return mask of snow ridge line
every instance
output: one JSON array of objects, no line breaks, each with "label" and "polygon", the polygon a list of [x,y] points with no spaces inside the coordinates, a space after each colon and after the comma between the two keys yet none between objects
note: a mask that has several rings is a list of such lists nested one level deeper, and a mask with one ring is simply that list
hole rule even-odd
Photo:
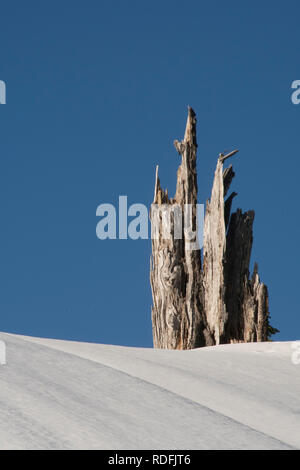
[{"label": "snow ridge line", "polygon": [[121,369],[104,363],[99,360],[86,357],[79,353],[66,351],[64,349],[58,348],[50,344],[45,344],[42,342],[43,338],[36,338],[42,341],[33,341],[30,337],[24,337],[20,335],[5,333],[18,339],[29,343],[44,347],[51,350],[58,351],[69,356],[75,356],[82,360],[98,364],[108,369],[116,371],[126,376],[134,379],[142,383],[149,385],[170,395],[178,397],[188,404],[195,406],[226,419],[233,423],[237,424],[259,435],[266,437],[274,442],[285,446],[291,450],[297,450],[297,448],[286,442],[263,432],[257,429],[212,408],[204,405],[192,399],[168,389],[160,385],[154,383],[148,380],[146,380],[136,375],[128,373]]}]

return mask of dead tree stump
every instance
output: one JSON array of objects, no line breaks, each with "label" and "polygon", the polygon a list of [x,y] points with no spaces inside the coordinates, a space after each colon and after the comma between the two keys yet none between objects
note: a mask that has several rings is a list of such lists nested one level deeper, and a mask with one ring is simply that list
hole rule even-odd
[{"label": "dead tree stump", "polygon": [[243,212],[239,209],[231,214],[232,199],[237,195],[234,191],[225,199],[235,174],[231,165],[224,170],[223,163],[238,151],[219,156],[214,178],[211,197],[206,206],[203,241],[203,266],[201,266],[201,253],[198,245],[197,222],[197,178],[196,165],[197,149],[195,112],[189,107],[184,139],[180,142],[176,140],[174,144],[182,160],[178,170],[176,193],[174,198],[169,198],[168,193],[161,188],[157,167],[156,173],[154,197],[150,212],[152,244],[150,274],[153,302],[152,312],[153,342],[155,348],[180,349],[190,349],[203,346],[234,342],[268,341],[270,331],[277,332],[269,324],[268,295],[267,287],[260,282],[256,264],[251,280],[249,276],[249,267],[253,238],[254,211]]}]

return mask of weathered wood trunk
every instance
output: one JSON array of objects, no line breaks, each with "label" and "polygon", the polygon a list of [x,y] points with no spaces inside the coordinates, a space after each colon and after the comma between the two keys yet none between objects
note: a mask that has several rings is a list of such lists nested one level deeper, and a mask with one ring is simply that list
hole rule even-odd
[{"label": "weathered wood trunk", "polygon": [[[152,255],[150,275],[153,299],[152,318],[154,347],[174,349],[189,349],[206,345],[210,338],[206,338],[205,318],[203,312],[201,288],[202,282],[200,249],[194,249],[193,243],[197,243],[196,237],[189,237],[189,229],[196,230],[197,179],[196,166],[196,154],[197,150],[196,133],[196,120],[194,111],[190,108],[183,142],[176,142],[177,149],[182,156],[182,162],[178,170],[176,193],[174,199],[169,199],[167,192],[161,189],[157,167],[154,197],[150,215],[152,227]],[[191,227],[184,227],[184,209],[190,205],[191,213]]]},{"label": "weathered wood trunk", "polygon": [[197,184],[196,161],[197,148],[196,133],[196,115],[190,107],[183,142],[173,142],[182,159],[177,175],[177,185],[175,197],[169,198],[168,193],[161,188],[157,166],[154,196],[150,214],[152,233],[152,252],[150,274],[153,302],[152,312],[153,342],[155,348],[186,349],[223,343],[246,341],[266,341],[268,337],[268,292],[266,286],[260,282],[256,264],[253,276],[249,280],[249,265],[253,238],[252,231],[254,211],[243,212],[239,209],[230,215],[232,200],[238,194],[234,192],[224,201],[235,173],[231,165],[224,170],[223,163],[237,151],[225,156],[220,154],[216,168],[211,197],[207,203],[204,226],[203,269],[201,265],[201,253],[198,245],[197,218]]}]

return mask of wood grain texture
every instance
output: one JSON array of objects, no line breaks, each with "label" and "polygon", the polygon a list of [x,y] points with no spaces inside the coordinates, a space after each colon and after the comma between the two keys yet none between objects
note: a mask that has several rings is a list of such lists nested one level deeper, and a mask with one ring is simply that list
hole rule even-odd
[{"label": "wood grain texture", "polygon": [[[150,216],[152,232],[152,252],[150,268],[150,279],[153,299],[152,318],[154,348],[187,349],[223,343],[250,341],[266,341],[268,337],[268,289],[260,281],[256,266],[252,278],[249,280],[249,267],[253,238],[254,211],[243,212],[239,209],[231,215],[232,200],[238,194],[234,192],[224,201],[235,174],[231,165],[224,170],[223,165],[226,160],[236,154],[237,150],[226,155],[220,154],[217,162],[210,200],[207,201],[204,225],[203,266],[201,266],[201,255],[199,247],[195,249],[197,242],[196,232],[197,176],[196,167],[197,149],[195,112],[189,107],[185,133],[183,141],[174,140],[174,145],[182,160],[177,173],[177,186],[174,198],[169,198],[168,193],[161,188],[157,166],[155,182],[154,200],[151,206]],[[186,210],[188,206],[190,213],[190,227],[187,227]]]}]

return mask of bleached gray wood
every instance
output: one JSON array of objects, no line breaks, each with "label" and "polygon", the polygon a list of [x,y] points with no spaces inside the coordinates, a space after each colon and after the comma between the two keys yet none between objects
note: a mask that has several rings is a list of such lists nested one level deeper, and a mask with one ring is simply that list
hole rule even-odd
[{"label": "bleached gray wood", "polygon": [[[225,169],[222,164],[239,151],[235,150],[226,155],[220,154],[217,162],[210,201],[207,200],[204,228],[203,268],[201,264],[200,250],[190,249],[197,239],[190,240],[184,229],[184,208],[188,203],[192,209],[192,230],[196,229],[197,183],[196,160],[197,147],[196,132],[196,115],[190,107],[183,141],[174,140],[174,145],[182,160],[177,173],[177,184],[175,198],[169,198],[167,190],[161,188],[157,167],[156,172],[154,198],[150,214],[152,233],[152,252],[150,274],[153,302],[152,312],[153,342],[155,348],[186,349],[223,343],[246,341],[266,341],[268,337],[268,291],[266,286],[260,282],[256,266],[252,278],[249,280],[249,267],[253,238],[254,211],[243,212],[239,209],[231,215],[232,200],[238,194],[234,192],[224,201],[235,174],[231,165]],[[171,230],[168,238],[164,232],[169,219]]]},{"label": "bleached gray wood", "polygon": [[161,188],[158,173],[156,175],[154,200],[151,209],[151,219],[152,231],[159,234],[158,239],[152,239],[152,255],[150,275],[153,301],[152,316],[154,347],[174,349],[189,349],[213,343],[205,326],[205,318],[201,301],[202,280],[200,250],[191,250],[191,244],[196,240],[189,240],[183,229],[181,239],[175,239],[173,225],[170,239],[163,238],[163,221],[166,214],[177,207],[181,209],[182,228],[184,225],[183,221],[185,204],[192,204],[192,225],[195,230],[196,222],[197,185],[196,160],[197,145],[196,138],[196,119],[194,111],[189,108],[185,134],[182,142],[174,141],[175,147],[182,157],[182,162],[178,169],[176,193],[174,199],[169,199],[167,192]]}]

